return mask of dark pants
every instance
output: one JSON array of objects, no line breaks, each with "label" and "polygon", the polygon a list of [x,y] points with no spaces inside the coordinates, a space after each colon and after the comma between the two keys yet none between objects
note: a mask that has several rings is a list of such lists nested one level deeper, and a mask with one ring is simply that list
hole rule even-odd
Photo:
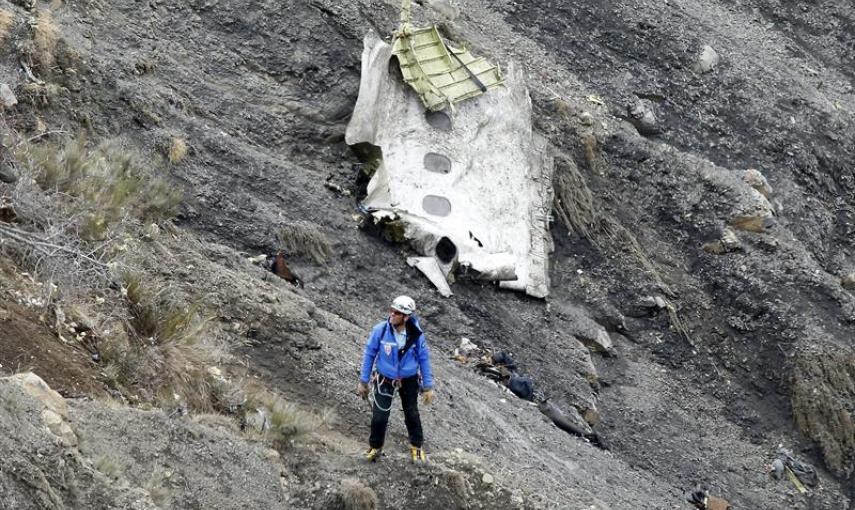
[{"label": "dark pants", "polygon": [[396,388],[391,380],[378,375],[380,383],[374,382],[374,402],[372,406],[372,417],[369,444],[371,448],[381,448],[384,443],[389,416],[393,400],[393,391],[400,395],[406,425],[410,442],[413,446],[421,447],[423,443],[423,433],[418,409],[419,381],[418,376],[401,379],[400,387]]}]

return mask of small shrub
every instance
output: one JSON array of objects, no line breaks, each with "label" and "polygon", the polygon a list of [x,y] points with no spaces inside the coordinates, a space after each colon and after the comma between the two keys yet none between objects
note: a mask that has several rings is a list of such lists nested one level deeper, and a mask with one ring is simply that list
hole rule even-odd
[{"label": "small shrub", "polygon": [[[205,413],[235,410],[234,385],[209,368],[221,362],[219,346],[210,342],[208,328],[210,321],[201,317],[198,304],[187,306],[178,305],[171,298],[165,298],[163,290],[145,282],[138,274],[124,274],[124,291],[128,311],[124,330],[101,338],[98,348],[101,356],[101,377],[107,385],[119,391],[130,400],[158,405],[167,410],[182,413]],[[113,325],[110,330],[122,329]]]},{"label": "small shrub", "polygon": [[375,491],[358,480],[352,479],[346,479],[342,481],[340,490],[343,506],[346,510],[375,510],[378,505],[378,499]]},{"label": "small shrub", "polygon": [[557,113],[562,117],[566,119],[570,117],[572,110],[570,106],[566,101],[561,98],[554,98],[554,106]]},{"label": "small shrub", "polygon": [[51,11],[48,9],[41,9],[36,16],[36,21],[33,27],[33,41],[35,45],[36,54],[36,58],[42,72],[48,72],[53,65],[55,60],[55,51],[58,39],[58,29],[53,18]]},{"label": "small shrub", "polygon": [[109,226],[106,218],[103,212],[94,212],[85,215],[80,226],[79,233],[80,238],[87,241],[102,241],[106,239],[109,231]]},{"label": "small shrub", "polygon": [[173,216],[182,196],[173,187],[144,167],[136,156],[113,141],[106,142],[91,150],[82,136],[61,145],[48,143],[37,145],[23,143],[15,152],[16,159],[28,170],[42,189],[61,193],[78,199],[69,208],[82,213],[81,236],[88,240],[103,240],[113,227],[127,218],[135,218],[145,222],[160,221]]},{"label": "small shrub", "polygon": [[168,152],[168,159],[172,164],[176,164],[184,159],[187,153],[188,148],[186,142],[181,138],[174,138]]},{"label": "small shrub", "polygon": [[595,135],[591,133],[586,133],[582,138],[585,155],[585,159],[590,169],[594,174],[601,175],[605,174],[606,164],[601,152],[598,141]]},{"label": "small shrub", "polygon": [[261,410],[269,415],[269,427],[264,431],[265,437],[272,441],[275,445],[284,446],[295,440],[316,430],[323,425],[322,419],[314,414],[304,411],[294,403],[286,401],[279,396],[261,387],[250,387],[246,389],[247,399],[244,408],[245,416]]},{"label": "small shrub", "polygon": [[35,106],[46,106],[52,104],[55,98],[68,91],[63,87],[53,83],[27,83],[21,87],[21,99]]},{"label": "small shrub", "polygon": [[139,384],[141,374],[145,366],[145,357],[142,347],[131,342],[127,335],[122,332],[116,332],[107,339],[103,340],[99,343],[99,350],[102,366],[101,375],[105,383],[110,387],[121,392],[128,392]]},{"label": "small shrub", "polygon": [[313,223],[305,221],[300,221],[289,224],[282,228],[279,235],[282,248],[285,252],[291,254],[308,256],[317,263],[321,264],[325,263],[331,254],[331,246],[325,234],[320,230],[319,226]]},{"label": "small shrub", "polygon": [[13,14],[6,10],[0,9],[0,44],[4,43],[10,32],[13,25],[14,19]]}]

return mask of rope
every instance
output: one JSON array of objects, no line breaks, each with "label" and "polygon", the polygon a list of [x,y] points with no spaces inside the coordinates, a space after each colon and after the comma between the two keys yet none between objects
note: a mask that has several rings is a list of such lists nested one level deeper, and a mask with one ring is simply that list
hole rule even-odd
[{"label": "rope", "polygon": [[[381,412],[390,412],[394,402],[395,384],[392,385],[392,392],[389,394],[382,392],[382,384],[380,380],[382,376],[375,374],[370,382],[371,386],[369,397],[369,402],[371,402],[372,406],[376,406]],[[377,403],[375,396],[375,393],[385,397],[390,397],[390,403],[388,408],[384,408]]]}]

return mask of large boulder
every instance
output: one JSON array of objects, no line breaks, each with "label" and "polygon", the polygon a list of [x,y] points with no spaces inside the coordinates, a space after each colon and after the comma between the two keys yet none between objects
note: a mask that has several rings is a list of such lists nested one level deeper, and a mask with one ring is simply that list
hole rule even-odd
[{"label": "large boulder", "polygon": [[26,372],[17,374],[4,378],[0,378],[0,384],[5,383],[9,383],[17,385],[25,392],[43,404],[45,408],[59,415],[64,418],[68,418],[68,406],[64,399],[60,394],[49,387],[42,378],[32,372]]},{"label": "large boulder", "polygon": [[64,398],[51,388],[37,375],[31,372],[27,372],[0,379],[0,383],[13,384],[18,386],[26,393],[42,404],[44,408],[40,414],[42,422],[49,431],[61,440],[64,445],[72,447],[77,445],[78,441],[76,435],[68,422],[68,407]]},{"label": "large boulder", "polygon": [[[77,439],[68,421],[68,407],[65,401],[35,374],[25,373],[0,379],[0,494],[0,507],[21,510],[57,510],[69,508],[124,508],[134,510],[153,510],[157,508],[145,490],[116,484],[96,468],[92,460],[84,457],[75,446]],[[101,427],[112,426],[102,422]]]}]

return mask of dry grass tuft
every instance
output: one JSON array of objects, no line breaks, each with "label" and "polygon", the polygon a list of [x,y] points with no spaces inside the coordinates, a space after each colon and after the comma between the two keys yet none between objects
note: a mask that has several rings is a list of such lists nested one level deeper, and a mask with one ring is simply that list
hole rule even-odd
[{"label": "dry grass tuft", "polygon": [[587,133],[582,136],[582,140],[585,154],[585,159],[592,173],[603,176],[607,167],[607,163],[600,149],[599,143],[596,136],[592,133]]},{"label": "dry grass tuft", "polygon": [[183,160],[187,154],[188,148],[186,143],[184,139],[176,137],[173,140],[168,152],[168,159],[171,164],[176,164]]},{"label": "dry grass tuft", "polygon": [[134,218],[145,222],[160,221],[173,216],[182,196],[174,188],[143,166],[138,157],[119,146],[115,141],[109,141],[90,149],[82,136],[61,145],[49,143],[38,145],[24,143],[15,151],[16,158],[33,177],[42,189],[49,192],[56,192],[76,198],[75,211],[81,214],[80,235],[85,240],[102,240],[115,225],[128,218]]},{"label": "dry grass tuft", "polygon": [[142,382],[141,378],[145,365],[145,356],[144,347],[132,341],[125,332],[120,330],[115,332],[107,339],[99,344],[99,351],[103,368],[101,372],[101,377],[108,386],[125,394],[130,394]]},{"label": "dry grass tuft", "polygon": [[129,324],[137,341],[137,347],[125,350],[125,359],[138,353],[138,357],[129,359],[131,368],[137,373],[129,382],[143,385],[161,406],[189,412],[209,412],[220,410],[224,391],[223,383],[209,372],[209,368],[219,362],[219,348],[209,342],[209,321],[201,317],[198,304],[182,306],[162,297],[163,292],[152,287],[147,287],[139,275],[128,274],[124,276],[126,285],[125,289],[130,315]]},{"label": "dry grass tuft", "polygon": [[199,305],[183,306],[163,297],[166,292],[146,283],[139,275],[125,274],[124,279],[128,313],[124,333],[118,332],[102,340],[99,348],[103,366],[102,377],[109,386],[119,391],[131,401],[156,404],[166,409],[180,414],[231,411],[234,406],[230,383],[210,368],[222,362],[222,348],[213,341],[209,329],[209,321],[200,316]]},{"label": "dry grass tuft", "polygon": [[281,244],[281,249],[288,254],[309,256],[314,261],[319,264],[325,264],[332,252],[331,246],[326,236],[321,230],[319,226],[311,222],[305,221],[299,221],[284,226],[280,232],[279,236]]},{"label": "dry grass tuft", "polygon": [[13,15],[8,11],[0,8],[0,44],[4,43],[10,32],[13,25],[14,19]]},{"label": "dry grass tuft", "polygon": [[556,173],[555,182],[555,203],[554,208],[559,218],[567,228],[588,239],[594,244],[598,246],[596,232],[598,228],[599,218],[598,212],[595,208],[593,196],[584,178],[575,166],[566,163],[561,165]]},{"label": "dry grass tuft", "polygon": [[269,417],[269,422],[263,425],[261,431],[266,439],[270,440],[275,446],[286,446],[292,441],[315,431],[326,424],[322,418],[316,415],[305,411],[295,404],[284,400],[278,395],[262,387],[251,385],[245,388],[246,396],[246,401],[244,405],[245,416],[257,413]]},{"label": "dry grass tuft", "polygon": [[33,27],[33,41],[35,45],[36,54],[35,56],[42,72],[48,72],[52,67],[55,61],[55,53],[56,47],[59,37],[58,32],[58,28],[49,9],[41,9],[36,16],[36,21]]},{"label": "dry grass tuft", "polygon": [[566,119],[570,118],[572,113],[572,109],[570,105],[566,101],[561,98],[554,98],[553,102],[556,112],[562,117]]},{"label": "dry grass tuft", "polygon": [[341,494],[343,506],[347,510],[375,510],[378,505],[378,499],[375,491],[358,480],[352,479],[344,479],[341,484]]},{"label": "dry grass tuft", "polygon": [[669,293],[658,272],[645,254],[636,237],[615,219],[599,210],[586,181],[575,166],[566,165],[556,176],[556,200],[554,208],[558,216],[567,228],[586,238],[598,249],[605,252],[618,250],[629,253],[636,258],[644,270],[652,276],[663,291]]},{"label": "dry grass tuft", "polygon": [[103,474],[113,480],[117,480],[124,472],[124,467],[117,457],[106,454],[98,456],[94,462],[94,467]]}]

